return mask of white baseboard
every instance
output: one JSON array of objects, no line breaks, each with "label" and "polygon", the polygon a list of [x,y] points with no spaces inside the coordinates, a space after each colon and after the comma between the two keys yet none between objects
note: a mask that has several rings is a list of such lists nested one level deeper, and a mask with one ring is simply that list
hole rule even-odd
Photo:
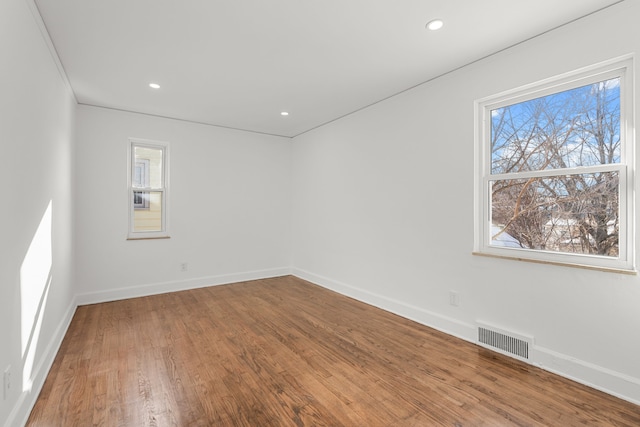
[{"label": "white baseboard", "polygon": [[546,348],[534,345],[533,364],[545,370],[559,375],[598,390],[635,404],[640,406],[640,379],[636,378],[556,352]]},{"label": "white baseboard", "polygon": [[475,342],[476,334],[475,325],[462,322],[403,302],[343,283],[297,268],[293,268],[290,273],[295,276],[331,290],[393,313],[446,333],[468,341]]},{"label": "white baseboard", "polygon": [[24,426],[26,423],[40,393],[49,372],[52,366],[77,307],[76,301],[72,300],[58,326],[48,342],[42,357],[35,367],[32,379],[31,386],[28,390],[22,391],[17,400],[4,425],[6,427]]},{"label": "white baseboard", "polygon": [[[635,404],[640,405],[640,379],[636,378],[553,351],[539,346],[534,345],[532,358],[529,363],[540,368]],[[437,330],[473,343],[477,343],[477,335],[476,326],[454,319],[381,295],[327,278],[298,268],[292,268],[291,274],[318,285],[401,316]]]},{"label": "white baseboard", "polygon": [[85,305],[159,294],[178,291],[233,283],[282,276],[291,274],[291,269],[287,267],[247,272],[205,277],[196,278],[185,280],[154,283],[114,289],[106,291],[95,292],[79,294],[76,298],[78,305]]}]

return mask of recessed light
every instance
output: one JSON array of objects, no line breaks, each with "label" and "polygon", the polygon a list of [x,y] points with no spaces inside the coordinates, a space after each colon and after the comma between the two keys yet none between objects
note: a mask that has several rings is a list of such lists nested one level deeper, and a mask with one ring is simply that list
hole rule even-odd
[{"label": "recessed light", "polygon": [[150,83],[149,86],[154,89],[159,89],[160,87],[160,85],[156,83]]},{"label": "recessed light", "polygon": [[283,110],[280,114],[283,116],[288,116],[289,114],[288,112],[284,111]]},{"label": "recessed light", "polygon": [[435,31],[440,29],[443,27],[444,23],[441,19],[434,19],[426,24],[426,28],[430,30]]}]

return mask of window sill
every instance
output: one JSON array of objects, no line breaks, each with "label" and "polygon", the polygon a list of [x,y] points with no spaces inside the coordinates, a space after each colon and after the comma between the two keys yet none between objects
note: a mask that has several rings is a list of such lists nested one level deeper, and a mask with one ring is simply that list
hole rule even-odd
[{"label": "window sill", "polygon": [[166,235],[164,236],[142,236],[138,237],[134,236],[128,236],[126,240],[151,240],[166,239],[170,239],[170,236]]},{"label": "window sill", "polygon": [[488,257],[493,258],[506,259],[527,262],[541,264],[560,266],[584,269],[613,273],[631,275],[636,275],[639,273],[635,270],[624,269],[618,268],[606,267],[572,263],[566,263],[555,261],[541,260],[512,256],[499,255],[473,251],[472,255]]}]

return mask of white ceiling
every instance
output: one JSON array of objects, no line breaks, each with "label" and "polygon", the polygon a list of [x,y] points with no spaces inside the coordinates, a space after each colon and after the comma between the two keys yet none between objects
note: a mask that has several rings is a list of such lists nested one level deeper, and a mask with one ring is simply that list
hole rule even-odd
[{"label": "white ceiling", "polygon": [[[163,116],[263,133],[292,137],[398,93],[447,72],[613,4],[621,0],[228,0],[35,0],[79,103]],[[425,24],[433,18],[443,18],[446,26],[437,32],[425,30]],[[151,81],[163,86],[158,91],[148,87]],[[280,111],[290,111],[290,116],[282,117]]]}]

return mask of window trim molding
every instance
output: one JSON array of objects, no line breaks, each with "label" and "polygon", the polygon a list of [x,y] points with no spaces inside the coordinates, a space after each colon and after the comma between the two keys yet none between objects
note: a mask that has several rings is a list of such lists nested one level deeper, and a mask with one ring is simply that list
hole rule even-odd
[{"label": "window trim molding", "polygon": [[[170,238],[169,229],[169,189],[170,177],[169,156],[170,142],[129,137],[127,144],[127,208],[128,228],[126,240],[139,240],[162,239]],[[134,160],[135,156],[134,151],[134,147],[145,147],[157,149],[162,149],[163,153],[162,166],[163,182],[163,186],[159,188],[149,187],[143,189],[151,192],[158,191],[162,191],[162,230],[158,231],[133,231],[135,207],[133,200],[134,186],[133,188]]]},{"label": "window trim molding", "polygon": [[[474,101],[474,237],[473,254],[526,261],[632,274],[636,274],[635,229],[635,205],[634,196],[636,157],[634,125],[635,116],[634,103],[635,92],[634,83],[634,54],[620,57],[509,90]],[[586,254],[573,254],[560,252],[490,246],[490,196],[488,192],[489,182],[505,175],[491,175],[490,165],[491,153],[491,110],[593,83],[614,77],[620,77],[620,123],[621,143],[620,163],[604,166],[579,167],[561,170],[565,173],[587,173],[598,169],[619,170],[621,178],[619,191],[620,214],[619,256],[615,258]],[[562,173],[545,171],[543,175],[548,176]]]}]

